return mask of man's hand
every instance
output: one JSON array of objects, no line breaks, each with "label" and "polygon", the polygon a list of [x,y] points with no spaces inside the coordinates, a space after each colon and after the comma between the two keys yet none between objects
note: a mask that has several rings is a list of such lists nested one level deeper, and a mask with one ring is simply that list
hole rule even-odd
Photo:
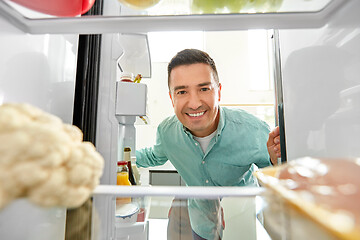
[{"label": "man's hand", "polygon": [[276,127],[274,130],[269,133],[269,137],[267,142],[267,146],[268,152],[269,153],[272,164],[275,165],[277,164],[277,158],[279,158],[281,157],[280,140],[280,134],[279,127]]}]

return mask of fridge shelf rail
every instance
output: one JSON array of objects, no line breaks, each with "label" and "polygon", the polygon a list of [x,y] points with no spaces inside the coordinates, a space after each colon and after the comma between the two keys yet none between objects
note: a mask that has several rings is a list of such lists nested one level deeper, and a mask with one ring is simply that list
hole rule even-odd
[{"label": "fridge shelf rail", "polygon": [[309,28],[318,28],[324,26],[331,15],[335,12],[340,10],[342,6],[351,1],[349,0],[333,0],[319,11],[305,12],[253,13],[225,14],[182,15],[177,15],[149,16],[145,15],[133,16],[87,16],[75,17],[53,18],[30,18],[26,17],[3,1],[0,1],[0,15],[22,31],[33,34],[95,34],[125,32],[129,33],[133,33],[155,31],[184,31],[199,30],[210,31],[229,30],[266,29],[286,29]]},{"label": "fridge shelf rail", "polygon": [[253,197],[261,195],[265,190],[264,188],[260,187],[211,187],[189,186],[188,187],[174,186],[169,187],[167,186],[128,186],[106,185],[99,185],[93,190],[93,195],[100,195],[123,196],[139,197],[148,196],[172,196],[178,198],[195,198],[212,199],[222,197]]}]

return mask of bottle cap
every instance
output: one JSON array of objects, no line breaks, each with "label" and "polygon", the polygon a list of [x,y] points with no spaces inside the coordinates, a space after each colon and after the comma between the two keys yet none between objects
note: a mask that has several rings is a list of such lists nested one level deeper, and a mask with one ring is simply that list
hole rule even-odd
[{"label": "bottle cap", "polygon": [[118,166],[123,165],[127,165],[127,161],[118,161],[117,164]]},{"label": "bottle cap", "polygon": [[124,152],[130,152],[131,150],[131,148],[129,147],[125,147],[124,150]]},{"label": "bottle cap", "polygon": [[133,73],[131,73],[123,72],[121,75],[120,80],[124,82],[133,82],[134,77]]}]

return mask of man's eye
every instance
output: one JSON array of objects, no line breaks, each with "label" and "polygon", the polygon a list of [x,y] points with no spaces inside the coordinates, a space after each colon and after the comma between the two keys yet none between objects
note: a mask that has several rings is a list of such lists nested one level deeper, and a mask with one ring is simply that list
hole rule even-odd
[{"label": "man's eye", "polygon": [[200,91],[209,91],[211,89],[207,87],[203,87],[205,88],[201,88]]},{"label": "man's eye", "polygon": [[179,95],[182,95],[186,93],[186,91],[182,90],[184,91],[179,91],[175,94]]}]

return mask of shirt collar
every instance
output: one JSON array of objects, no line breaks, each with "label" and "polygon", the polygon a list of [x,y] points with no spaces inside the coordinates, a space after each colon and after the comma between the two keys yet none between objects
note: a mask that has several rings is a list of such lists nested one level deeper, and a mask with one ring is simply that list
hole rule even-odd
[{"label": "shirt collar", "polygon": [[217,136],[220,136],[225,126],[225,112],[222,107],[219,106],[220,115],[217,131]]},{"label": "shirt collar", "polygon": [[[223,129],[225,125],[225,113],[222,107],[219,106],[219,108],[220,116],[218,125],[217,130],[217,136],[220,136]],[[183,130],[184,132],[189,135],[190,134],[192,136],[191,132],[183,125],[182,124]]]}]

